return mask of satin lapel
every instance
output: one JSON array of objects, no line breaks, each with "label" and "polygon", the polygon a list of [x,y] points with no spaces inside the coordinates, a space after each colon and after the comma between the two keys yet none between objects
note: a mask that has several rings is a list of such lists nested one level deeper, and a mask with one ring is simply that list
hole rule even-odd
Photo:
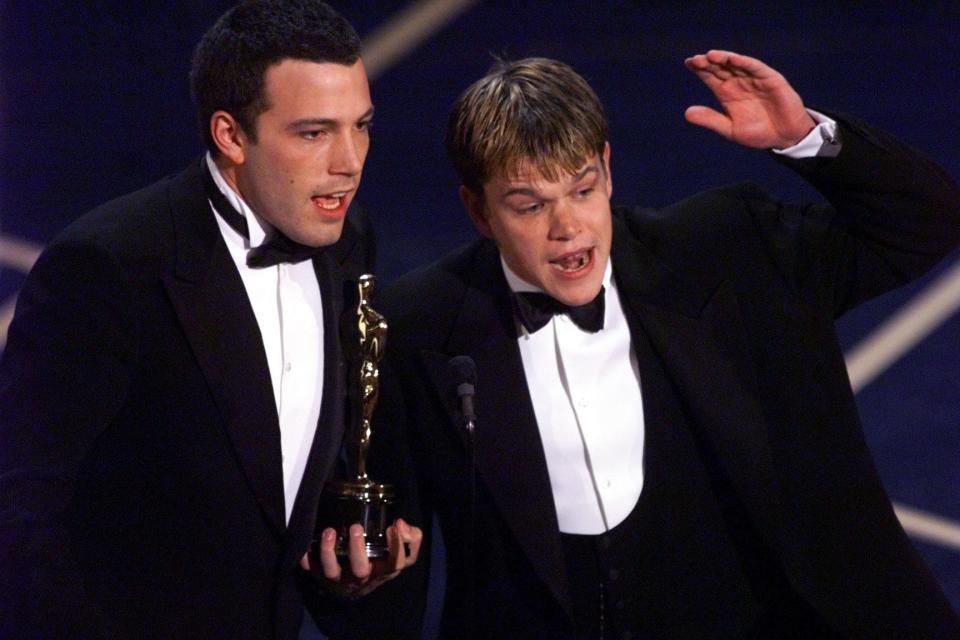
[{"label": "satin lapel", "polygon": [[164,284],[190,345],[207,381],[221,414],[236,455],[267,520],[281,533],[285,530],[284,500],[279,425],[268,366],[258,326],[241,279],[223,241],[204,193],[198,166],[175,180],[170,189],[171,211],[175,233],[176,268],[174,274],[165,278]]},{"label": "satin lapel", "polygon": [[[343,286],[356,286],[355,281],[345,282],[341,267],[328,251],[313,261],[321,293],[324,319],[324,375],[321,411],[310,454],[291,517],[289,530],[294,537],[312,534],[318,505],[324,482],[330,475],[339,452],[345,429],[344,403],[346,395],[346,368],[340,344],[339,322],[343,312]],[[296,554],[303,553],[305,539],[290,546],[290,551]],[[303,519],[310,525],[304,527]]]},{"label": "satin lapel", "polygon": [[[542,444],[517,344],[516,329],[509,303],[508,291],[495,249],[492,244],[480,252],[470,285],[447,346],[448,355],[423,353],[424,363],[441,397],[449,398],[452,391],[447,361],[453,355],[468,355],[476,362],[478,376],[475,401],[476,423],[476,453],[478,474],[538,575],[568,612],[570,608],[563,557],[551,487]],[[455,412],[451,415],[451,428],[457,428],[458,418]],[[448,409],[456,406],[456,402],[447,402]]]},{"label": "satin lapel", "polygon": [[776,543],[776,523],[782,513],[764,416],[756,401],[757,383],[735,294],[730,286],[717,277],[695,280],[678,270],[673,270],[638,241],[629,237],[624,226],[617,221],[611,257],[625,311],[633,332],[640,323],[679,393],[681,402],[691,413],[696,429],[712,444],[734,488],[752,514],[755,522],[771,543]]}]

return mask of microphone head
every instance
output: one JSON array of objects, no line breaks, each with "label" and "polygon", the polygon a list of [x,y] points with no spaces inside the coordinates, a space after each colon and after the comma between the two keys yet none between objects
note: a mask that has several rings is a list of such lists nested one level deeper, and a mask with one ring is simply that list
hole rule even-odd
[{"label": "microphone head", "polygon": [[455,380],[459,383],[463,383],[475,385],[477,380],[477,371],[475,362],[471,357],[463,355],[459,355],[450,359],[449,366]]}]

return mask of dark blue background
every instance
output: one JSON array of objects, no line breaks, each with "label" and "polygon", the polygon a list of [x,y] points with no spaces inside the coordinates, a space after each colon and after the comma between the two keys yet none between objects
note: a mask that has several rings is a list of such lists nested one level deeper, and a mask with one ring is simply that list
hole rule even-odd
[{"label": "dark blue background", "polygon": [[[590,81],[606,106],[610,120],[615,203],[659,205],[721,183],[751,178],[782,198],[799,201],[817,196],[760,152],[741,149],[683,122],[685,106],[711,100],[705,89],[681,64],[685,56],[712,48],[727,48],[760,57],[785,74],[809,104],[850,112],[891,131],[938,160],[954,177],[960,175],[960,2],[930,2],[914,7],[896,1],[850,2],[563,1],[543,2],[495,0],[480,2],[372,81],[377,125],[359,196],[373,216],[381,242],[380,275],[385,281],[470,239],[474,234],[456,196],[456,182],[440,143],[447,110],[457,94],[491,65],[491,54],[550,56],[569,62]],[[71,220],[96,204],[178,170],[201,151],[186,83],[190,53],[201,34],[231,2],[35,2],[15,0],[0,5],[0,233],[43,244]],[[893,500],[960,521],[960,325],[955,316],[865,389],[859,396],[867,436]],[[850,347],[929,282],[930,278],[864,306],[840,322],[844,347]],[[334,3],[366,37],[408,3],[371,0]],[[960,550],[918,542],[958,610],[960,606]],[[0,305],[16,292],[24,274],[0,266]]]}]

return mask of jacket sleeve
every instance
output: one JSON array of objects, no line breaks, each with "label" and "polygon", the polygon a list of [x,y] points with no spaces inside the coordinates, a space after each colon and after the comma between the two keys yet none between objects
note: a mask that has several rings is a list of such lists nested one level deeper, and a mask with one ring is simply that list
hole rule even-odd
[{"label": "jacket sleeve", "polygon": [[121,635],[87,597],[66,524],[71,501],[76,489],[77,475],[94,440],[109,426],[127,393],[137,349],[130,288],[118,263],[106,252],[85,241],[55,242],[40,258],[21,291],[0,368],[0,575],[4,576],[0,590],[0,636],[63,638],[90,637],[117,637]]},{"label": "jacket sleeve", "polygon": [[774,250],[806,300],[838,316],[862,302],[921,276],[960,243],[960,190],[952,178],[937,164],[890,136],[849,117],[831,114],[840,124],[841,153],[835,158],[793,160],[777,156],[778,160],[793,169],[826,197],[830,204],[788,208],[770,201],[755,203],[752,212],[771,237]]}]

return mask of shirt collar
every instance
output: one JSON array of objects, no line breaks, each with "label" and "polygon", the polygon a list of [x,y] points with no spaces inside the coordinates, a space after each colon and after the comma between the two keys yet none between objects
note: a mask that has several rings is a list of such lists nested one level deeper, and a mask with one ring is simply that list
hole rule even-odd
[{"label": "shirt collar", "polygon": [[246,219],[249,236],[249,249],[257,247],[263,243],[272,227],[255,214],[239,193],[230,186],[222,175],[211,154],[207,152],[205,159],[208,168],[215,184],[233,206]]}]

